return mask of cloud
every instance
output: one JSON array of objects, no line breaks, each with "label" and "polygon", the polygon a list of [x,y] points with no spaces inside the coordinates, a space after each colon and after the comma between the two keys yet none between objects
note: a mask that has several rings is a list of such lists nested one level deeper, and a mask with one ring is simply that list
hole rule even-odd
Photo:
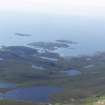
[{"label": "cloud", "polygon": [[105,9],[105,0],[0,0],[0,11],[26,11],[43,13],[54,14],[72,15],[91,15],[95,14],[96,16],[96,14],[101,15],[104,13]]}]

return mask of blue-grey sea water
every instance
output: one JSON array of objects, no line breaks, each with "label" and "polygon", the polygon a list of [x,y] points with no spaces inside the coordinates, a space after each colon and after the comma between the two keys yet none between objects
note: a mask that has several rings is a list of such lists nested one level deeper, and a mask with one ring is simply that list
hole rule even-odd
[{"label": "blue-grey sea water", "polygon": [[[72,41],[78,42],[78,44],[76,45],[72,45],[71,48],[73,49],[59,49],[58,52],[61,52],[63,56],[64,55],[79,55],[92,54],[99,51],[105,51],[105,23],[104,19],[93,17],[88,17],[70,16],[59,16],[43,15],[28,13],[1,13],[0,16],[0,46],[26,45],[26,44],[37,41],[53,41],[59,39],[71,40]],[[32,36],[19,36],[14,33],[30,34]]]}]

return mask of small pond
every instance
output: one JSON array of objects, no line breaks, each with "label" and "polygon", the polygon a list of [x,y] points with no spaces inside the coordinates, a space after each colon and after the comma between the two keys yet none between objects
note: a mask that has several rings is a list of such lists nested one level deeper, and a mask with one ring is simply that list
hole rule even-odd
[{"label": "small pond", "polygon": [[37,87],[23,88],[19,88],[8,92],[4,94],[1,94],[0,97],[2,99],[7,99],[21,101],[25,101],[40,102],[47,102],[51,101],[50,98],[51,95],[55,93],[62,92],[63,90],[63,88],[55,87],[39,86],[41,87]]},{"label": "small pond", "polygon": [[81,74],[82,73],[78,70],[74,69],[71,69],[63,72],[65,73],[69,76],[76,76]]}]

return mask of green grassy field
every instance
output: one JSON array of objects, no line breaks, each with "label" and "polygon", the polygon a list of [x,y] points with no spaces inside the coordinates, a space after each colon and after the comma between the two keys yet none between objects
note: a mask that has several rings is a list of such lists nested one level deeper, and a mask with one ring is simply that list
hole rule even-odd
[{"label": "green grassy field", "polygon": [[[38,104],[35,104],[30,102],[16,102],[16,101],[11,101],[11,100],[0,100],[0,105],[38,105]],[[39,105],[40,105],[40,104]]]}]

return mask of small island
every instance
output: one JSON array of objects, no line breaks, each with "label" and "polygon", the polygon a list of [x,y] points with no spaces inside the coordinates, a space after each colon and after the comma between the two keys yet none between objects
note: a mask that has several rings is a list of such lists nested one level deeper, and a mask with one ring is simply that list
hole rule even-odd
[{"label": "small island", "polygon": [[64,43],[69,44],[76,44],[78,43],[73,41],[67,40],[56,40],[56,42]]},{"label": "small island", "polygon": [[73,46],[71,45],[75,43],[74,42],[63,40],[56,40],[58,41],[50,42],[34,42],[27,44],[30,46],[41,49],[54,51],[55,50],[61,48],[70,48],[68,47]]},{"label": "small island", "polygon": [[32,36],[31,34],[27,34],[19,33],[15,33],[16,37],[17,36],[25,37]]}]

